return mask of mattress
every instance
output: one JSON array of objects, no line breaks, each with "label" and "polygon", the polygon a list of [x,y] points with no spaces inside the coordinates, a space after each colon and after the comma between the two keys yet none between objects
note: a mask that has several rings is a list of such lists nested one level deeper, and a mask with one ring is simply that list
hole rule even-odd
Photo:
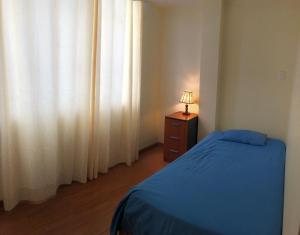
[{"label": "mattress", "polygon": [[162,170],[130,190],[126,196],[120,203],[115,213],[111,228],[111,235],[116,235],[119,229],[135,235],[250,235],[281,235],[282,227],[285,156],[285,146],[282,141],[268,138],[266,146],[257,146],[220,140],[223,132],[214,132],[181,157]]}]

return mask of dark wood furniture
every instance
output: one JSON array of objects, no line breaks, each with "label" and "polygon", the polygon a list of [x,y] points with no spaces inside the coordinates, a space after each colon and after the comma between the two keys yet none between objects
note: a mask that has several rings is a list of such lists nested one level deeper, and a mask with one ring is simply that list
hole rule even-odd
[{"label": "dark wood furniture", "polygon": [[175,160],[187,151],[197,143],[198,116],[197,114],[184,115],[182,112],[177,112],[172,114],[165,117],[165,123],[164,146],[164,160],[169,162]]}]

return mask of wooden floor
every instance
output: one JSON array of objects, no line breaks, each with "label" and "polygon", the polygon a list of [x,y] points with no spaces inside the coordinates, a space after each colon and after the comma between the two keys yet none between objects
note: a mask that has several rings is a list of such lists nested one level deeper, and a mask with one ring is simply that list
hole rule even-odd
[{"label": "wooden floor", "polygon": [[53,198],[44,203],[37,205],[27,204],[23,203],[10,212],[4,212],[2,208],[0,210],[0,235],[72,235],[104,235],[109,234],[109,229],[113,213],[117,205],[129,188],[135,185],[165,166],[166,164],[163,160],[163,151],[161,146],[156,146],[141,153],[140,160],[135,163],[132,167],[128,167],[121,165],[112,168],[108,174],[102,175],[98,179],[85,184],[76,183],[68,186],[64,186],[59,189],[57,195]]}]

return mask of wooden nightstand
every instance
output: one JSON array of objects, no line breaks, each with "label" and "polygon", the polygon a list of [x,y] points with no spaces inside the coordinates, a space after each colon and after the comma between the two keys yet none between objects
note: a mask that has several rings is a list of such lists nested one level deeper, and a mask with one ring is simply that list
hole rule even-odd
[{"label": "wooden nightstand", "polygon": [[197,143],[198,114],[183,115],[181,111],[170,115],[165,116],[165,123],[164,146],[164,161],[172,161],[179,157],[192,147]]}]

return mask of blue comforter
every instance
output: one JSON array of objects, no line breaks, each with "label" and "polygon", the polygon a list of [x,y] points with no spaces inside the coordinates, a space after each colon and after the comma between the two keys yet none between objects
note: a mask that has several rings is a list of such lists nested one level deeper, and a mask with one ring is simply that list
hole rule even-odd
[{"label": "blue comforter", "polygon": [[285,145],[280,140],[269,139],[266,146],[256,146],[219,140],[222,136],[222,132],[214,132],[179,159],[132,189],[122,201],[116,211],[111,228],[111,235],[115,235],[118,228],[136,235],[243,235],[280,235],[282,230],[283,193],[284,187]]}]

